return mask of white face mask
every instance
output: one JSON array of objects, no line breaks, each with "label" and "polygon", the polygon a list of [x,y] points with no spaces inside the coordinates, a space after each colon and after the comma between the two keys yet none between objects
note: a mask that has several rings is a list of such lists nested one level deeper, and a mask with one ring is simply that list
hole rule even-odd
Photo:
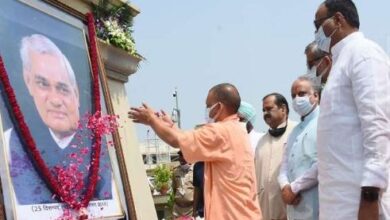
[{"label": "white face mask", "polygon": [[206,108],[205,113],[205,119],[206,123],[214,123],[215,121],[215,119],[210,117],[210,113],[215,107],[219,102],[216,103],[210,107],[208,108]]},{"label": "white face mask", "polygon": [[323,31],[323,26],[320,26],[320,27],[316,33],[315,34],[315,42],[321,50],[325,52],[330,53],[330,51],[331,37],[334,35],[338,28],[335,29],[329,37],[326,36],[324,30]]},{"label": "white face mask", "polygon": [[328,67],[326,68],[317,76],[317,68],[323,61],[323,57],[321,61],[320,61],[318,65],[313,65],[312,68],[307,70],[307,75],[314,79],[314,82],[316,86],[321,86],[322,84],[322,78],[325,73],[326,71],[327,73]]},{"label": "white face mask", "polygon": [[310,112],[313,108],[314,104],[311,104],[309,97],[310,96],[306,96],[308,95],[302,97],[296,96],[293,101],[293,107],[294,111],[298,113],[301,117],[305,116],[310,113]]},{"label": "white face mask", "polygon": [[308,69],[307,74],[308,75],[314,79],[314,82],[316,86],[321,85],[321,81],[322,75],[318,76],[317,75],[317,66],[312,66],[312,68],[310,69]]},{"label": "white face mask", "polygon": [[331,37],[326,37],[326,36],[323,30],[323,29],[322,25],[315,34],[315,42],[321,50],[326,52],[329,53],[330,49]]}]

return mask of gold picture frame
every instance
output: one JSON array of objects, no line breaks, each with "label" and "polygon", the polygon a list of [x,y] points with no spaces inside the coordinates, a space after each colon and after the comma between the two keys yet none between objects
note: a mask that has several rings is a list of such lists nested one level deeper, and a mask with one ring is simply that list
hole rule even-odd
[{"label": "gold picture frame", "polygon": [[[35,0],[6,0],[2,6],[2,10],[8,10],[6,6],[13,5],[21,5],[51,18],[72,26],[79,29],[84,37],[84,47],[88,61],[89,70],[91,70],[87,40],[87,27],[85,15],[56,0],[45,0],[41,1]],[[113,141],[115,147],[110,149],[109,155],[116,157],[110,159],[113,171],[118,171],[120,177],[114,175],[114,184],[117,188],[117,193],[123,215],[117,218],[136,219],[136,212],[132,197],[132,193],[126,168],[124,156],[118,132],[114,132],[111,137],[106,137]],[[15,214],[15,202],[12,195],[6,196],[5,193],[12,194],[13,186],[11,179],[11,172],[6,161],[8,155],[6,147],[4,147],[5,138],[2,132],[6,129],[3,125],[3,121],[7,117],[3,108],[0,114],[0,148],[1,154],[5,159],[5,163],[0,164],[0,170],[2,170],[2,185],[1,189],[3,192],[1,207],[5,207],[0,212],[0,219],[14,219],[17,214]],[[104,100],[105,111],[109,114],[114,114],[113,108],[107,83],[104,66],[99,59],[99,67],[102,96]],[[3,57],[9,75],[12,74],[17,74],[18,71],[13,69],[13,67],[21,64],[12,64],[15,57],[7,57],[2,54],[2,47],[0,42],[0,53]],[[13,22],[19,25],[24,25],[33,30],[35,25],[39,24],[39,22],[21,19],[23,18],[17,16],[18,11],[14,16],[17,21]],[[0,13],[0,27],[5,18],[7,13]],[[15,28],[15,35],[24,35],[17,32],[17,28]],[[57,31],[55,25],[52,30]],[[12,85],[12,76],[9,77]],[[26,100],[17,100],[22,103]],[[115,218],[115,216],[110,216],[110,219]],[[66,31],[62,33],[66,36]],[[7,50],[3,48],[3,52]],[[9,30],[2,30],[4,32]],[[16,94],[18,99],[18,92]],[[1,26],[0,31],[1,34]]]}]

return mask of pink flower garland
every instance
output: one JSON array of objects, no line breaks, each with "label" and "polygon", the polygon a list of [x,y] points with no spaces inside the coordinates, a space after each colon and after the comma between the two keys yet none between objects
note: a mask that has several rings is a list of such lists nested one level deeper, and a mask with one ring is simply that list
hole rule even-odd
[{"label": "pink flower garland", "polygon": [[[61,182],[57,181],[42,158],[23,116],[8,77],[2,57],[0,55],[0,80],[6,93],[7,98],[17,123],[16,126],[20,129],[22,140],[32,157],[32,159],[36,165],[38,172],[43,176],[44,180],[48,186],[60,200],[69,205],[70,209],[80,210],[84,211],[93,197],[98,179],[101,148],[101,142],[102,132],[98,129],[92,128],[95,142],[93,143],[92,150],[92,158],[90,164],[89,179],[89,183],[84,195],[80,201],[79,201],[68,193],[65,188],[61,187]],[[87,16],[89,37],[89,48],[92,68],[93,86],[93,102],[95,109],[94,118],[101,118],[100,90],[99,83],[99,70],[97,48],[95,34],[94,18],[92,14],[88,12]],[[87,219],[88,215],[83,212],[84,214],[80,215],[78,219]]]}]

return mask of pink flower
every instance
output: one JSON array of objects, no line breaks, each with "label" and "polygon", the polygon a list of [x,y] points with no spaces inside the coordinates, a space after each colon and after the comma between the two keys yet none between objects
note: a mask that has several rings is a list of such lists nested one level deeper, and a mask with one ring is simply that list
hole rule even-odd
[{"label": "pink flower", "polygon": [[118,116],[114,115],[101,115],[101,112],[97,111],[96,113],[90,116],[86,127],[94,131],[95,136],[99,135],[101,136],[112,133],[113,132],[119,127],[119,123],[117,122]]},{"label": "pink flower", "polygon": [[58,217],[57,220],[75,220],[75,218],[74,218],[70,209],[66,208],[67,209],[64,209],[62,216]]},{"label": "pink flower", "polygon": [[[87,207],[89,202],[93,195],[93,189],[95,188],[97,180],[96,179],[97,174],[95,173],[89,177],[89,184],[84,197],[82,201],[78,201],[78,197],[82,197],[81,192],[75,192],[74,183],[78,186],[83,183],[78,171],[72,167],[65,168],[58,165],[50,169],[42,158],[23,116],[15,96],[12,86],[9,81],[2,58],[0,57],[0,79],[9,101],[13,115],[16,120],[21,132],[23,141],[25,142],[28,149],[39,170],[46,180],[48,185],[54,190],[55,194],[72,209],[79,209],[82,207]],[[90,54],[93,79],[93,104],[96,111],[94,115],[98,122],[102,116],[100,112],[101,106],[100,102],[99,69],[96,41],[95,37],[90,37]],[[96,34],[94,24],[94,19],[92,13],[87,14],[89,36],[95,36]],[[95,145],[99,146],[95,149],[100,149],[100,138],[103,133],[101,126],[97,126],[102,130],[97,130],[93,125],[88,129],[92,129],[96,139]],[[71,209],[65,209],[63,215],[58,219],[65,220],[74,219],[70,210]],[[93,170],[98,170],[99,163],[91,163]],[[89,123],[85,123],[81,121],[78,125],[79,129],[82,129],[85,124],[89,125]],[[99,152],[97,152],[92,160],[99,160]],[[80,215],[79,218],[84,217],[88,217],[88,215]],[[81,136],[77,136],[77,140],[81,140]],[[78,157],[73,155],[69,155],[73,158]],[[88,116],[85,120],[89,119],[92,116]]]},{"label": "pink flower", "polygon": [[84,159],[80,157],[80,158],[77,159],[77,163],[80,165],[83,163]]}]

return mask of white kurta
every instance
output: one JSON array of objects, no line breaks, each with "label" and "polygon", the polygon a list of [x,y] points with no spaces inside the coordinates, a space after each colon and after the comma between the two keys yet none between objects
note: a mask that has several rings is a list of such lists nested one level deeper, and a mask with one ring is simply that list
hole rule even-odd
[{"label": "white kurta", "polygon": [[296,126],[295,122],[288,120],[288,124],[285,133],[279,137],[273,137],[267,132],[260,140],[256,149],[255,159],[255,163],[257,186],[259,203],[263,216],[263,220],[280,219],[286,219],[286,206],[283,202],[280,189],[277,178],[279,174],[282,158],[284,146],[291,131]]},{"label": "white kurta", "polygon": [[390,61],[384,51],[376,44],[366,39],[359,31],[346,37],[332,48],[333,65],[326,85],[322,93],[321,110],[318,122],[318,135],[317,133],[320,212],[320,220],[357,219],[361,190],[361,186],[371,186],[378,187],[386,192],[381,197],[382,219],[390,219],[389,190],[385,191],[389,180],[388,176],[390,165]]},{"label": "white kurta", "polygon": [[252,130],[249,134],[250,141],[253,153],[254,156],[255,154],[256,148],[258,143],[260,139],[264,134],[263,132],[258,132],[253,129]]}]

